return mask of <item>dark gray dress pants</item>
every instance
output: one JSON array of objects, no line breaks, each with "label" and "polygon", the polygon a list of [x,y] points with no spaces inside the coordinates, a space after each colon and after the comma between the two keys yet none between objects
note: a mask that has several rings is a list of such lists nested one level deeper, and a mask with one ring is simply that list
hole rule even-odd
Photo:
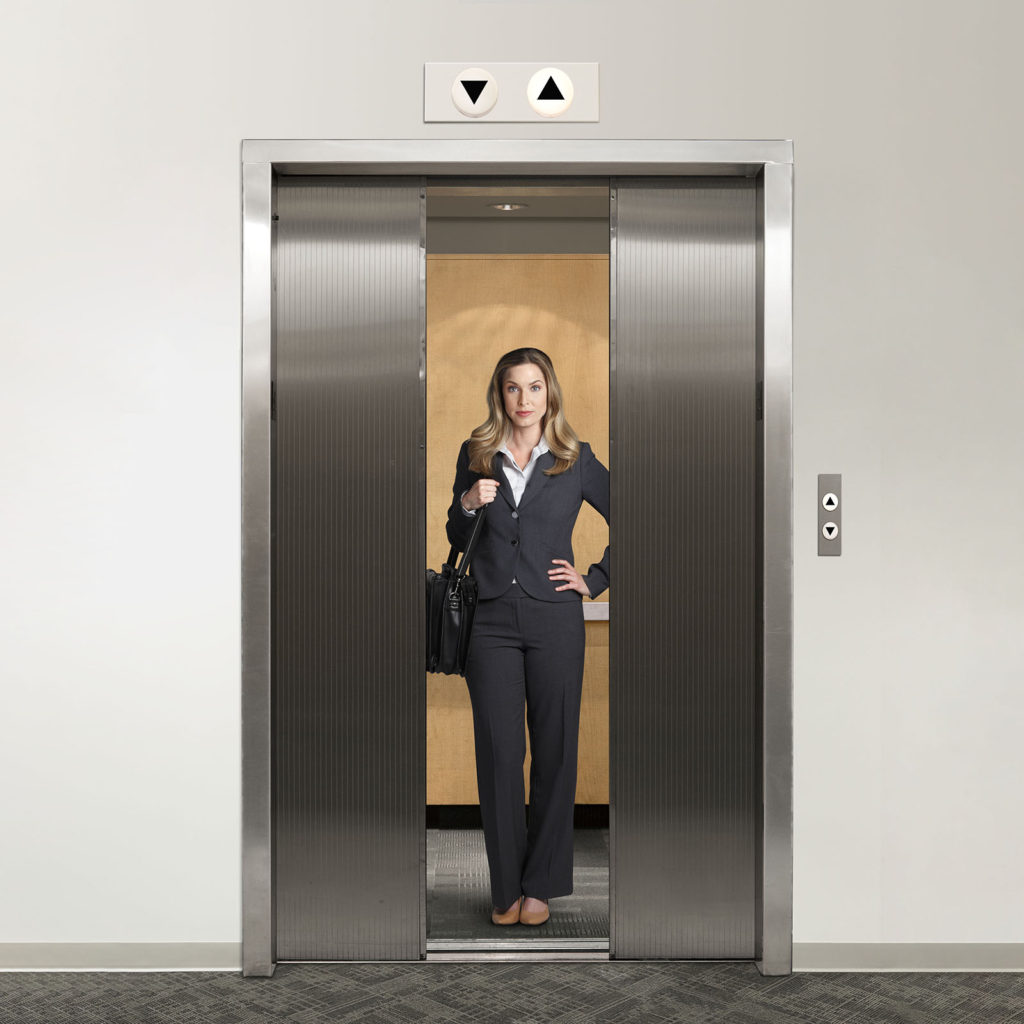
[{"label": "dark gray dress pants", "polygon": [[[506,909],[522,894],[545,900],[573,892],[573,811],[576,791],[579,721],[583,676],[585,634],[582,601],[550,602],[529,597],[516,583],[503,596],[478,603],[467,661],[466,678],[473,710],[477,780],[494,907]],[[525,757],[524,703],[531,749],[529,825],[526,820],[523,772]]]}]

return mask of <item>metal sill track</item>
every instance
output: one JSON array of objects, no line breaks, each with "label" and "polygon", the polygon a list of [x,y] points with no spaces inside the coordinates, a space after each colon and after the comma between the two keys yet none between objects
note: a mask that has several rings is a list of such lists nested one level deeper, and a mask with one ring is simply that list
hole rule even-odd
[{"label": "metal sill track", "polygon": [[435,961],[472,960],[605,960],[609,960],[609,941],[605,938],[586,939],[580,938],[511,938],[507,939],[445,939],[427,940],[426,959]]}]

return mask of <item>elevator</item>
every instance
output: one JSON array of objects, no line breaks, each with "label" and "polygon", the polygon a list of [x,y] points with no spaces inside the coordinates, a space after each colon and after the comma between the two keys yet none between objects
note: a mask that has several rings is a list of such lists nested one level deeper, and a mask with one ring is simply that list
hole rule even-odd
[{"label": "elevator", "polygon": [[[606,958],[751,959],[767,974],[790,970],[791,908],[791,154],[788,144],[745,143],[246,143],[243,149],[243,938],[245,974],[269,974],[281,960],[428,959],[426,849],[428,687],[424,680],[423,570],[428,563],[428,432],[428,424],[427,203],[430,188],[560,185],[607,196],[607,253],[580,253],[607,266],[607,444],[612,483],[611,596],[606,609],[608,912]],[[483,385],[469,378],[452,386],[479,405]]]}]

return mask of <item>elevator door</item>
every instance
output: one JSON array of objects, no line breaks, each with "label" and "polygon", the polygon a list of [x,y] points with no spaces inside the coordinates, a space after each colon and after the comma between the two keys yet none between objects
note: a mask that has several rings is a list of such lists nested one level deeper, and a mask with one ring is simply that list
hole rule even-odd
[{"label": "elevator door", "polygon": [[611,956],[621,958],[754,958],[755,951],[760,765],[757,584],[757,260],[756,183],[744,178],[688,179],[613,179],[612,220],[611,516],[612,600],[610,623]]},{"label": "elevator door", "polygon": [[276,959],[417,959],[426,947],[422,883],[425,859],[424,571],[425,399],[423,368],[425,191],[421,179],[281,178],[276,187],[275,255],[274,586],[274,795]]},{"label": "elevator door", "polygon": [[[281,178],[276,185],[273,494],[275,959],[415,959],[425,953],[425,736],[423,574],[425,566],[424,185],[423,179]],[[755,956],[760,763],[758,649],[757,264],[756,186],[751,179],[613,179],[611,269],[611,530],[612,572],[610,714],[610,956],[621,958],[751,958]]]}]

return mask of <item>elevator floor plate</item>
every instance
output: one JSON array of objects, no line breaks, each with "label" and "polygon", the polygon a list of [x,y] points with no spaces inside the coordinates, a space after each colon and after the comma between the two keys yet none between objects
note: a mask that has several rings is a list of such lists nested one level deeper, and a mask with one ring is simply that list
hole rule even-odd
[{"label": "elevator floor plate", "polygon": [[540,926],[523,925],[497,926],[490,921],[491,905],[489,878],[482,829],[427,829],[427,956],[435,952],[498,953],[508,950],[521,959],[522,951],[590,954],[603,952],[607,958],[609,927],[608,829],[577,829],[574,834],[573,894],[551,899],[549,920]]}]

